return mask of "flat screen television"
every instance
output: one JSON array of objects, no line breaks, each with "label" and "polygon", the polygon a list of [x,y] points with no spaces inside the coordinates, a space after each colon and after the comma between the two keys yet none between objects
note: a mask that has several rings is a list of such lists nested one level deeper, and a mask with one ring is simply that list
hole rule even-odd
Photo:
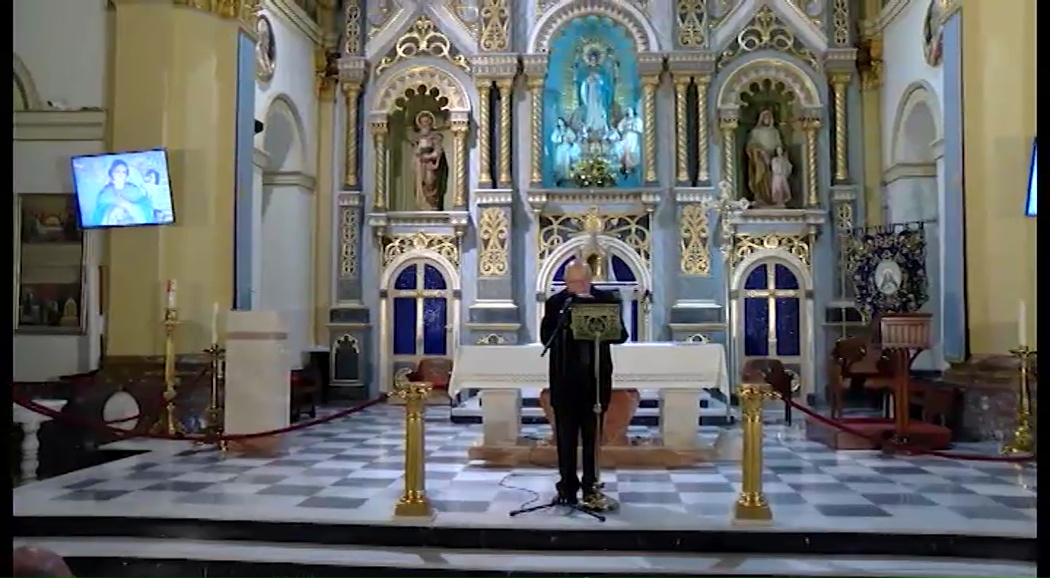
[{"label": "flat screen television", "polygon": [[94,155],[76,156],[71,159],[72,175],[80,225],[85,229],[161,225],[175,223],[166,150],[162,149],[147,150]]},{"label": "flat screen television", "polygon": [[1027,216],[1033,217],[1037,216],[1037,153],[1037,139],[1033,141],[1033,148],[1031,156],[1028,184],[1026,212]]}]

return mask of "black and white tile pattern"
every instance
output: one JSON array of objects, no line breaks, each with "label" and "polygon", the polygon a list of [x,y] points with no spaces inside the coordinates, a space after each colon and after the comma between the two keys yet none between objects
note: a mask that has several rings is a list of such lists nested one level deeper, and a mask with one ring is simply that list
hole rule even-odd
[{"label": "black and white tile pattern", "polygon": [[[15,516],[119,516],[378,524],[397,523],[390,518],[403,484],[403,408],[383,405],[337,421],[286,436],[283,452],[273,458],[228,457],[214,450],[169,443],[152,452],[14,489]],[[764,487],[774,511],[773,529],[805,529],[814,531],[941,532],[1034,537],[1036,532],[1036,469],[1009,464],[926,458],[887,457],[873,452],[835,452],[805,439],[800,430],[773,425],[767,428]],[[507,513],[532,499],[548,499],[557,475],[548,468],[494,469],[466,459],[467,448],[479,441],[481,426],[450,424],[447,408],[430,408],[427,419],[427,489],[439,515],[433,524],[540,528],[584,525],[598,529],[696,529],[729,527],[728,516],[740,484],[739,463],[715,463],[684,470],[610,470],[602,473],[607,489],[624,507],[601,526],[585,518],[549,512],[509,519]],[[550,431],[546,425],[525,426],[526,434],[541,438]],[[710,444],[719,431],[717,427],[702,427],[702,437]],[[650,435],[649,428],[632,425],[632,435]],[[968,449],[992,454],[995,448]]]}]

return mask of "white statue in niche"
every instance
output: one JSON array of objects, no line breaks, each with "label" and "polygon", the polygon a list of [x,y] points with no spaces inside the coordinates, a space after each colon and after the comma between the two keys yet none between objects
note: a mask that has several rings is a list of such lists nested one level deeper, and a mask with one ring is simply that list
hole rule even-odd
[{"label": "white statue in niche", "polygon": [[553,172],[556,180],[560,182],[567,181],[571,178],[571,170],[573,166],[579,159],[582,152],[577,133],[567,123],[564,118],[558,118],[555,123],[555,128],[551,135],[551,144],[553,148]]},{"label": "white statue in niche", "polygon": [[791,199],[791,194],[789,178],[791,174],[793,167],[783,147],[778,147],[775,152],[775,156],[771,159],[770,164],[772,176],[771,181],[771,200],[774,206],[778,208],[785,208]]},{"label": "white statue in niche", "polygon": [[624,115],[617,125],[618,141],[616,149],[619,168],[625,173],[630,173],[637,169],[641,161],[641,147],[643,130],[642,121],[637,115],[633,107],[626,107],[624,111]]},{"label": "white statue in niche", "polygon": [[756,124],[749,133],[745,147],[747,162],[747,186],[757,207],[777,206],[772,194],[772,160],[777,154],[778,149],[784,154],[784,143],[780,132],[776,125],[773,113],[768,109],[763,109],[759,114]]}]

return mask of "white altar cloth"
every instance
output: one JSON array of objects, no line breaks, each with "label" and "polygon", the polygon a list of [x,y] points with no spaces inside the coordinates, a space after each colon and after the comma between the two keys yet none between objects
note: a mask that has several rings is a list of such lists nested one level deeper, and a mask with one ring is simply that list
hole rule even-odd
[{"label": "white altar cloth", "polygon": [[[659,390],[661,399],[660,434],[665,446],[678,449],[691,449],[696,445],[699,419],[699,404],[701,392],[706,389],[717,389],[724,394],[728,412],[729,386],[724,347],[719,344],[696,344],[645,342],[612,346],[614,389]],[[463,390],[478,389],[482,391],[483,431],[483,446],[517,445],[520,426],[522,389],[541,389],[548,386],[548,360],[541,356],[542,344],[523,345],[464,345],[457,350],[448,392],[454,397]]]}]

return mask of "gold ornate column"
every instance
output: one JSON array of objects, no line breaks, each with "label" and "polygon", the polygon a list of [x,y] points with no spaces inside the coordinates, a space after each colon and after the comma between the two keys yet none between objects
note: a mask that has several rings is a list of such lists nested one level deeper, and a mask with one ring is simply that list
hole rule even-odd
[{"label": "gold ornate column", "polygon": [[455,210],[466,210],[466,167],[467,163],[466,138],[469,122],[465,120],[454,120],[451,125],[451,129],[453,136],[454,156],[453,171],[453,184],[454,188],[453,203]]},{"label": "gold ornate column", "polygon": [[676,182],[680,185],[689,184],[690,180],[688,161],[687,114],[687,91],[691,80],[688,75],[674,77],[675,97],[676,148]]},{"label": "gold ornate column", "polygon": [[647,184],[658,182],[656,156],[657,151],[656,142],[656,111],[655,100],[656,90],[660,80],[659,76],[649,75],[642,78],[643,85],[644,133],[644,177]]},{"label": "gold ornate column", "polygon": [[835,127],[834,132],[834,180],[840,184],[849,180],[848,165],[847,116],[846,93],[852,75],[846,73],[836,73],[831,75],[831,80],[833,96],[834,116]]},{"label": "gold ornate column", "polygon": [[359,156],[357,135],[358,129],[358,106],[361,87],[359,82],[349,81],[344,81],[341,87],[344,97],[344,157],[343,190],[356,190],[359,186],[358,161]]},{"label": "gold ornate column", "polygon": [[511,157],[511,126],[513,78],[506,78],[497,80],[497,86],[500,98],[499,160],[499,173],[498,178],[500,187],[507,188],[512,186]]},{"label": "gold ornate column", "polygon": [[736,192],[736,169],[735,165],[736,145],[736,130],[738,126],[738,119],[733,117],[724,117],[719,119],[719,125],[722,135],[722,170],[721,179],[729,185],[731,191]]},{"label": "gold ornate column", "polygon": [[372,123],[370,128],[373,136],[375,160],[375,179],[374,188],[373,211],[384,212],[387,208],[387,140],[388,127],[386,121]]},{"label": "gold ornate column", "polygon": [[492,173],[490,143],[491,126],[490,101],[492,81],[487,78],[478,78],[477,83],[479,98],[477,143],[479,154],[479,169],[478,187],[484,189],[492,188]]},{"label": "gold ornate column", "polygon": [[707,108],[708,91],[710,83],[710,75],[695,76],[695,82],[697,90],[697,108],[696,112],[697,124],[697,138],[696,149],[698,170],[697,175],[698,184],[705,184],[710,182],[708,121]]},{"label": "gold ornate column", "polygon": [[819,175],[817,169],[818,147],[817,133],[822,124],[819,119],[804,119],[802,123],[805,137],[805,178],[807,194],[806,199],[807,206],[812,207],[818,207],[820,203],[818,186],[819,180]]},{"label": "gold ornate column", "polygon": [[542,100],[543,78],[530,77],[527,84],[530,95],[530,127],[531,131],[530,138],[531,148],[529,160],[530,164],[530,184],[539,186],[542,182],[541,162],[542,158]]}]

